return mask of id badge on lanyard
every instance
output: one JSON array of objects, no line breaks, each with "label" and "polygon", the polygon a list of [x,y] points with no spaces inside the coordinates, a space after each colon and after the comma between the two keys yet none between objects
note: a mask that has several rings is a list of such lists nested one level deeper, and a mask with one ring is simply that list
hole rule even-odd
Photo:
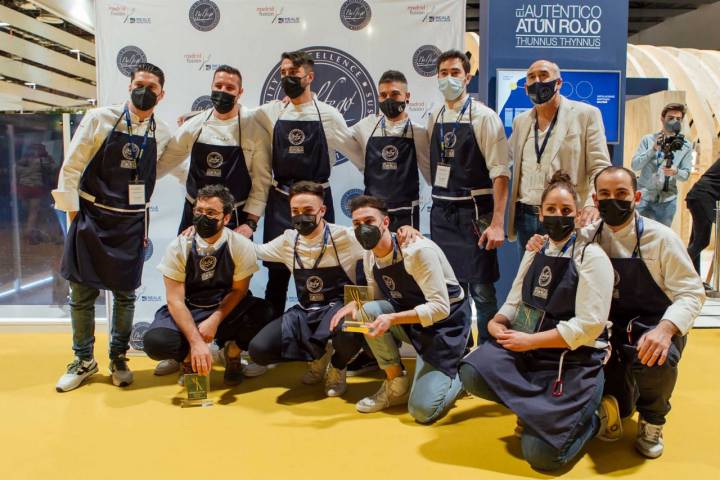
[{"label": "id badge on lanyard", "polygon": [[[128,186],[128,203],[132,206],[143,206],[146,204],[145,183],[139,179],[138,166],[146,147],[149,133],[152,127],[154,120],[154,115],[150,118],[142,143],[136,154],[136,148],[130,148],[131,152],[135,153],[134,158],[131,162],[131,167],[134,171],[133,180],[131,180]],[[128,145],[135,145],[132,141],[132,125],[128,108],[126,105],[124,113],[126,121],[129,139],[130,141]]]},{"label": "id badge on lanyard", "polygon": [[447,139],[446,138],[444,127],[444,106],[440,113],[441,118],[439,123],[440,133],[440,143],[441,159],[436,168],[434,186],[441,188],[448,188],[451,171],[451,166],[447,159],[455,157],[455,149],[457,142],[457,138],[455,134],[459,123],[466,110],[471,104],[472,99],[469,96],[458,115],[455,122],[455,126]]},{"label": "id badge on lanyard", "polygon": [[128,188],[128,193],[129,205],[137,205],[144,206],[146,203],[145,186],[144,182],[138,180],[134,180],[129,183]]}]

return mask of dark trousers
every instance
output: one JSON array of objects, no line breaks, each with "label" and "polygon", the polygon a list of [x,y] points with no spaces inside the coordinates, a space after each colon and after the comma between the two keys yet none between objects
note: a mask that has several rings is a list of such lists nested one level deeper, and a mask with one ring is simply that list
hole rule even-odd
[{"label": "dark trousers", "polygon": [[605,367],[605,374],[606,380],[604,393],[615,396],[619,404],[621,417],[629,417],[635,407],[644,420],[655,425],[662,425],[666,423],[666,416],[671,409],[670,400],[678,377],[678,363],[687,341],[687,336],[677,336],[673,338],[670,352],[664,365],[649,367],[641,364],[636,353],[630,355],[627,348],[623,348],[623,353],[619,354],[617,349],[613,351],[613,356]]},{"label": "dark trousers", "polygon": [[283,315],[286,309],[287,295],[291,273],[285,265],[273,263],[272,266],[268,266],[268,280],[265,292],[265,299],[272,305],[273,311],[273,318],[277,318]]},{"label": "dark trousers", "polygon": [[[234,340],[240,349],[247,350],[252,339],[266,325],[272,321],[272,306],[264,300],[248,295],[238,305],[220,324],[216,333],[215,341],[221,348],[227,341]],[[177,361],[183,361],[187,356],[190,350],[190,344],[178,327],[172,328],[151,325],[143,339],[144,351],[151,359],[158,360],[173,359]]]},{"label": "dark trousers", "polygon": [[[282,318],[276,318],[260,331],[250,343],[249,349],[249,353],[255,363],[262,365],[287,361],[282,357]],[[355,333],[349,333],[338,330],[332,335],[332,343],[334,351],[331,361],[334,368],[344,369],[352,359],[360,350],[363,346],[363,335]]]},{"label": "dark trousers", "polygon": [[690,240],[688,247],[688,253],[698,274],[701,274],[700,268],[701,266],[701,253],[710,244],[711,233],[714,216],[714,205],[710,202],[694,200],[687,200],[686,204],[692,216],[692,228]]},{"label": "dark trousers", "polygon": [[514,218],[517,241],[517,246],[520,259],[523,257],[527,243],[532,236],[536,234],[542,235],[546,233],[537,213],[535,211],[535,207],[529,206],[518,202],[516,203],[515,220]]}]

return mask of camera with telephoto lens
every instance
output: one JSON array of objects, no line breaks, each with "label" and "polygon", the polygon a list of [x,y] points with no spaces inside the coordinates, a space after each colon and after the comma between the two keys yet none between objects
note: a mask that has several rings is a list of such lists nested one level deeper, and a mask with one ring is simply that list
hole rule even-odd
[{"label": "camera with telephoto lens", "polygon": [[[681,124],[679,121],[675,121],[670,125],[668,125],[673,133],[671,136],[666,136],[662,134],[658,142],[660,148],[666,161],[666,168],[672,167],[675,152],[679,150],[683,147],[685,140],[684,135],[680,133],[681,128]],[[663,191],[667,192],[669,187],[669,178],[665,176],[663,187]]]}]

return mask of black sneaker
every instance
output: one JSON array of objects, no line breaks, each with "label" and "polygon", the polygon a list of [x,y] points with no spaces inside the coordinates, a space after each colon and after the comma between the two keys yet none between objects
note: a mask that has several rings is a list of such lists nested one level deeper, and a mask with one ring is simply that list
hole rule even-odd
[{"label": "black sneaker", "polygon": [[347,365],[347,376],[351,377],[363,375],[372,372],[381,370],[375,358],[369,355],[363,350]]},{"label": "black sneaker", "polygon": [[128,360],[124,354],[110,359],[110,370],[112,379],[112,383],[116,386],[123,387],[128,386],[133,383],[134,378],[132,372],[127,365]]},{"label": "black sneaker", "polygon": [[241,356],[234,358],[230,358],[227,351],[231,342],[228,342],[224,347],[225,369],[223,379],[224,384],[228,386],[234,386],[239,385],[242,381],[244,376],[243,371],[242,359]]}]

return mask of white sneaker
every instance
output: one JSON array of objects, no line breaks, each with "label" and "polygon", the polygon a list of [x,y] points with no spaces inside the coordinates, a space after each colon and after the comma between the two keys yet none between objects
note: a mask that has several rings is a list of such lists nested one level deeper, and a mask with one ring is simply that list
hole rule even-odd
[{"label": "white sneaker", "polygon": [[613,442],[622,438],[623,434],[622,422],[619,411],[619,406],[616,398],[611,395],[604,395],[597,412],[600,419],[600,427],[596,436],[599,440],[607,442]]},{"label": "white sneaker", "polygon": [[178,371],[180,368],[180,362],[173,359],[167,359],[159,362],[156,366],[154,370],[154,375],[159,376],[163,376],[171,374]]},{"label": "white sneaker", "polygon": [[268,371],[268,367],[256,363],[251,360],[242,359],[243,371],[243,375],[246,377],[251,378],[260,376],[264,374]]},{"label": "white sneaker", "polygon": [[652,459],[657,458],[662,455],[664,449],[663,434],[662,436],[663,425],[655,425],[647,422],[641,418],[638,425],[638,432],[635,444],[636,449],[644,456]]},{"label": "white sneaker", "polygon": [[407,403],[410,391],[411,381],[408,375],[403,375],[390,380],[385,380],[378,391],[373,395],[362,399],[356,405],[357,411],[363,413],[373,413],[393,406]]},{"label": "white sneaker", "polygon": [[66,392],[74,389],[80,386],[85,380],[98,371],[98,367],[94,358],[84,361],[76,357],[74,361],[67,366],[67,370],[65,374],[61,376],[56,385],[56,392]]},{"label": "white sneaker", "polygon": [[327,371],[325,382],[325,392],[328,397],[334,397],[341,396],[346,392],[347,388],[346,378],[347,374],[347,369],[340,370],[330,365]]},{"label": "white sneaker", "polygon": [[325,354],[320,359],[309,362],[307,370],[302,378],[302,384],[311,385],[319,383],[325,378],[325,374],[333,352],[333,348],[329,342],[326,347]]}]

